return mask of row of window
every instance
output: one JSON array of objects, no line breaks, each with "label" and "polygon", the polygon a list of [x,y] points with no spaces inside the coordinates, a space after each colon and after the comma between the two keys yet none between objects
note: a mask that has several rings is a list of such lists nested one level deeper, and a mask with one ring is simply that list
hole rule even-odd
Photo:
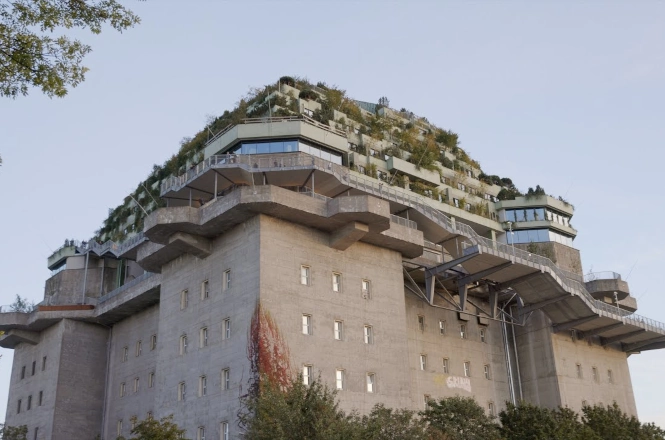
[{"label": "row of window", "polygon": [[573,246],[573,238],[548,229],[531,229],[527,230],[519,230],[506,233],[506,240],[508,244],[527,244],[533,242],[556,242],[571,247]]},{"label": "row of window", "polygon": [[[220,423],[219,436],[220,440],[230,440],[229,431],[229,423],[225,421]],[[197,435],[196,440],[205,440],[206,433],[206,429],[203,425],[197,428]],[[117,421],[117,436],[121,436],[123,432],[123,420],[121,419]],[[147,416],[148,420],[153,418],[152,412],[148,412]],[[135,427],[135,423],[132,423],[131,429],[133,430]]]},{"label": "row of window", "polygon": [[[335,374],[335,390],[347,390],[346,377],[346,370],[342,369],[336,369]],[[365,376],[365,390],[369,393],[376,393],[376,374],[372,372],[367,372]],[[303,383],[306,385],[311,385],[313,378],[313,365],[303,365],[302,373]]]},{"label": "row of window", "polygon": [[[428,354],[419,354],[419,367],[421,371],[426,371],[428,367]],[[463,377],[471,377],[471,361],[463,361]],[[488,364],[483,364],[483,375],[486,380],[491,380],[492,376],[491,371],[491,366]],[[450,362],[449,358],[443,358],[442,361],[443,373],[447,374],[451,374]]]},{"label": "row of window", "polygon": [[505,210],[505,221],[518,222],[543,221],[546,220],[558,223],[565,226],[570,226],[570,217],[566,216],[545,208],[521,208],[519,209],[509,209]]},{"label": "row of window", "polygon": [[[135,345],[135,356],[138,357],[143,354],[143,340],[138,340]],[[121,362],[127,362],[129,358],[129,346],[124,346],[122,349]],[[157,335],[153,334],[150,338],[149,347],[150,351],[156,350],[157,344]]]},{"label": "row of window", "polygon": [[[33,376],[36,374],[37,366],[37,362],[33,360],[31,368],[31,376]],[[26,376],[26,372],[27,366],[23,365],[21,369],[20,378],[22,381]],[[43,356],[41,366],[41,371],[45,371],[46,367],[47,360],[47,356]]]},{"label": "row of window", "polygon": [[[597,367],[593,366],[592,369],[592,380],[597,383],[600,383],[600,375],[599,371]],[[581,364],[577,362],[576,367],[576,373],[579,380],[584,378],[583,368]],[[608,384],[614,384],[614,380],[613,371],[608,368],[606,378]]]},{"label": "row of window", "polygon": [[[231,386],[230,381],[230,368],[225,368],[221,370],[221,383],[220,381],[221,390],[224,391],[229,390]],[[208,378],[205,374],[199,377],[198,388],[198,397],[204,397],[208,395]],[[177,401],[185,401],[187,396],[187,386],[185,381],[183,381],[178,384],[177,391]]]},{"label": "row of window", "polygon": [[[306,265],[301,265],[300,272],[300,284],[303,285],[310,286],[312,281],[311,274],[311,267]],[[331,279],[331,285],[332,291],[338,293],[342,292],[343,285],[342,280],[342,274],[338,272],[332,272]],[[366,299],[370,299],[372,294],[371,289],[371,280],[363,279],[360,284],[362,297]]]},{"label": "row of window", "polygon": [[[147,384],[148,388],[153,388],[155,381],[155,372],[149,372],[148,377]],[[128,394],[127,389],[126,382],[121,382],[119,389],[119,397],[123,397]],[[138,393],[140,389],[140,377],[135,377],[133,381],[133,393]]]},{"label": "row of window", "polygon": [[[210,284],[208,279],[201,282],[200,291],[200,300],[207,300],[210,296]],[[190,294],[189,289],[185,289],[181,291],[180,298],[180,309],[183,310],[187,308],[189,304]],[[231,285],[231,270],[229,269],[223,272],[222,292],[230,289]]]},{"label": "row of window", "polygon": [[[33,396],[29,395],[26,402],[26,410],[31,410],[32,406]],[[42,406],[43,404],[43,391],[39,391],[38,396],[37,402],[37,406]],[[24,409],[22,407],[23,401],[22,399],[18,399],[17,404],[17,413],[22,413],[20,412]]]},{"label": "row of window", "polygon": [[[333,336],[335,340],[345,340],[345,332],[344,321],[340,320],[335,320],[333,323]],[[305,335],[313,335],[313,320],[312,315],[306,314],[302,314],[302,333]],[[369,325],[363,325],[363,339],[365,344],[374,344],[374,333],[373,326]]]},{"label": "row of window", "polygon": [[[199,348],[203,348],[208,346],[209,338],[209,331],[208,327],[202,327],[199,331]],[[222,321],[222,339],[225,340],[231,337],[231,318],[227,318]],[[188,351],[189,340],[187,334],[183,333],[180,337],[179,346],[179,354],[184,355]]]},{"label": "row of window", "polygon": [[[487,404],[487,409],[488,415],[493,416],[497,415],[496,414],[495,405],[493,401],[489,401]],[[423,402],[426,410],[434,399],[429,394],[425,394],[424,397]]]},{"label": "row of window", "polygon": [[[459,324],[459,334],[461,339],[468,339],[468,331],[467,324]],[[419,331],[424,332],[426,328],[425,319],[424,315],[418,315],[418,327]],[[445,335],[447,329],[446,320],[439,320],[439,324],[438,329],[440,335]],[[481,327],[479,330],[479,334],[480,342],[487,343],[487,333],[486,329]]]}]

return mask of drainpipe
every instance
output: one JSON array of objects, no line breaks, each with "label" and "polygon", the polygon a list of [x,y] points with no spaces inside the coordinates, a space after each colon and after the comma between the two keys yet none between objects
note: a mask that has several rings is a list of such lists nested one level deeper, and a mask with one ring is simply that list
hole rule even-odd
[{"label": "drainpipe", "polygon": [[519,387],[519,391],[520,401],[524,400],[523,399],[521,376],[520,370],[518,353],[517,349],[515,333],[515,324],[511,322],[511,326],[513,341],[513,348],[515,355],[515,359],[517,374],[517,380]]},{"label": "drainpipe", "polygon": [[507,368],[509,389],[511,397],[511,401],[513,404],[517,404],[516,399],[513,380],[512,373],[512,368],[511,364],[509,348],[507,330],[505,317],[502,313],[501,325],[502,323],[502,331],[504,350],[506,358],[506,362]]},{"label": "drainpipe", "polygon": [[106,430],[106,421],[107,417],[106,413],[107,405],[107,401],[109,398],[109,385],[110,363],[113,327],[109,327],[109,335],[107,345],[107,361],[106,365],[104,399],[103,405],[102,422],[101,431],[102,429],[102,438],[104,438],[104,434]]},{"label": "drainpipe", "polygon": [[88,265],[89,255],[90,251],[88,250],[86,253],[85,265],[84,272],[84,276],[82,294],[82,305],[85,304],[85,296],[87,280],[87,275]]},{"label": "drainpipe", "polygon": [[100,283],[100,292],[99,297],[103,296],[104,279],[105,269],[106,257],[103,257],[102,262],[101,280]]}]

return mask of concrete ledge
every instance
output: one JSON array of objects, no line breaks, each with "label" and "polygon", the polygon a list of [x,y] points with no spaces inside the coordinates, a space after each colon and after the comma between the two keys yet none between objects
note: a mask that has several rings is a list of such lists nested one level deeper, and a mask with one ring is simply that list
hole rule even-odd
[{"label": "concrete ledge", "polygon": [[9,349],[13,349],[20,343],[25,343],[33,345],[36,345],[39,341],[40,336],[39,333],[30,331],[22,330],[8,330],[6,334],[0,337],[0,347]]}]

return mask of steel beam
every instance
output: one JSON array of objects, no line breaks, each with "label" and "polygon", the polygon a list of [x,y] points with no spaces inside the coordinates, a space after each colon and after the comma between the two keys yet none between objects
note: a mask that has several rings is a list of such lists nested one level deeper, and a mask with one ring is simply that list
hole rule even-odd
[{"label": "steel beam", "polygon": [[513,264],[512,262],[509,262],[494,266],[476,273],[467,275],[463,277],[458,278],[457,281],[458,285],[464,284],[467,285],[474,282],[482,279],[491,274],[501,270]]},{"label": "steel beam", "polygon": [[426,275],[431,276],[435,276],[471,259],[478,255],[478,253],[474,253],[467,255],[457,259],[426,269]]},{"label": "steel beam", "polygon": [[519,314],[526,314],[534,310],[536,310],[548,305],[567,299],[572,297],[572,295],[567,294],[561,296],[542,301],[523,307],[519,312]]},{"label": "steel beam", "polygon": [[[661,336],[662,337],[658,337],[638,342],[631,343],[627,344],[622,343],[622,347],[623,351],[637,351],[641,350],[653,345],[657,345],[661,343],[665,343],[665,337]],[[651,347],[653,348],[659,348],[661,347]]]},{"label": "steel beam", "polygon": [[553,331],[556,332],[564,331],[575,327],[582,324],[598,318],[597,314],[592,316],[586,317],[566,322],[561,324],[557,324],[553,325]]},{"label": "steel beam", "polygon": [[603,327],[601,327],[597,329],[590,330],[583,332],[580,334],[580,338],[585,338],[602,334],[609,331],[622,326],[625,324],[621,323],[616,323]]},{"label": "steel beam", "polygon": [[646,329],[641,329],[634,331],[607,338],[601,338],[601,345],[604,346],[630,338],[646,332]]}]

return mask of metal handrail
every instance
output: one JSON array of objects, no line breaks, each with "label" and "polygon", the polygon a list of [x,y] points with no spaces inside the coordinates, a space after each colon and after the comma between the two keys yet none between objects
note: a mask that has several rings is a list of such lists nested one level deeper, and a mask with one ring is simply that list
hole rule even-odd
[{"label": "metal handrail", "polygon": [[391,214],[390,216],[391,222],[396,223],[411,229],[416,229],[417,231],[417,223],[414,221],[395,215]]},{"label": "metal handrail", "polygon": [[595,299],[588,291],[578,276],[572,277],[570,273],[561,269],[548,258],[496,241],[481,236],[467,224],[457,222],[453,223],[450,218],[437,209],[429,205],[425,198],[398,187],[393,187],[380,181],[363,177],[351,172],[346,167],[303,153],[294,153],[251,155],[231,155],[211,156],[182,176],[166,181],[162,188],[162,194],[176,185],[184,186],[191,178],[212,167],[238,166],[256,171],[275,168],[286,170],[290,168],[305,166],[324,171],[334,175],[342,182],[366,193],[415,209],[449,232],[463,236],[470,241],[470,248],[463,250],[468,253],[472,247],[481,246],[546,268],[552,276],[567,290],[581,298],[593,312],[625,321],[630,316],[629,322],[642,323],[665,332],[665,324],[634,314],[629,311],[617,308]]},{"label": "metal handrail", "polygon": [[584,283],[597,280],[608,280],[612,279],[621,280],[621,274],[611,271],[602,271],[600,272],[591,272],[584,275]]}]

